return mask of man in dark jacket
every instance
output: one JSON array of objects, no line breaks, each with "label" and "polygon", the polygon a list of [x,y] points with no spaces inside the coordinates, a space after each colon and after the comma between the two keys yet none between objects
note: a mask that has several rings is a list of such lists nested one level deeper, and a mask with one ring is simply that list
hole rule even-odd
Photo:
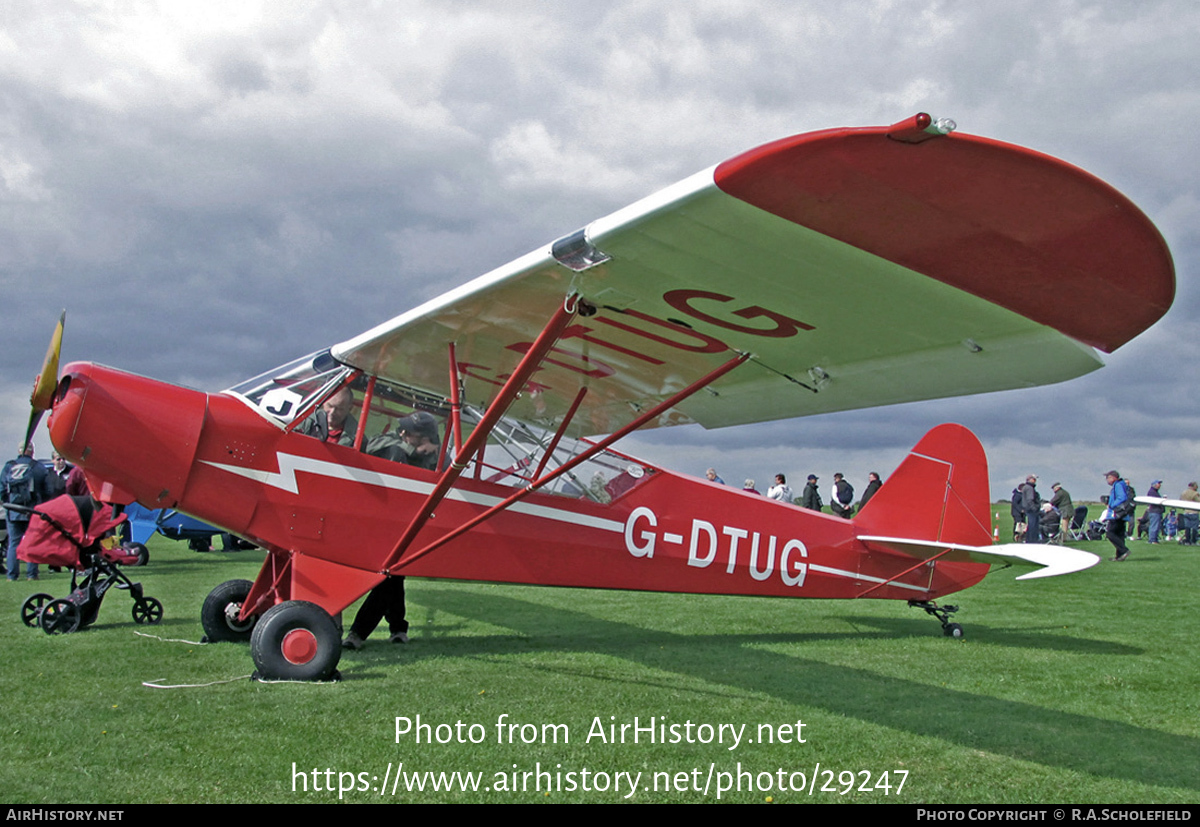
[{"label": "man in dark jacket", "polygon": [[1029,474],[1020,489],[1022,496],[1022,509],[1027,527],[1025,539],[1025,543],[1040,543],[1039,526],[1040,522],[1041,498],[1036,489],[1037,475]]},{"label": "man in dark jacket", "polygon": [[[1147,508],[1148,526],[1148,540],[1150,544],[1158,544],[1162,528],[1164,511],[1162,504],[1152,504]],[[1153,480],[1146,496],[1150,498],[1162,498],[1161,486],[1162,480]]]},{"label": "man in dark jacket", "polygon": [[853,493],[853,487],[844,479],[844,475],[840,473],[835,473],[830,505],[832,513],[845,519],[849,519],[852,513]]},{"label": "man in dark jacket", "polygon": [[802,507],[819,512],[822,508],[822,501],[817,486],[818,478],[815,474],[810,474],[807,479],[807,483],[802,495]]},{"label": "man in dark jacket", "polygon": [[315,413],[309,417],[296,428],[297,433],[314,437],[324,442],[331,442],[351,447],[354,443],[358,425],[357,419],[350,415],[354,402],[351,390],[347,387],[343,387],[325,400]]},{"label": "man in dark jacket", "polygon": [[877,472],[870,472],[869,477],[869,481],[861,497],[859,507],[860,512],[874,495],[881,488],[882,484],[880,476]]},{"label": "man in dark jacket", "polygon": [[1056,542],[1061,545],[1065,543],[1074,514],[1074,508],[1071,496],[1058,481],[1052,484],[1053,496],[1050,503],[1056,510],[1060,516],[1060,532]]},{"label": "man in dark jacket", "polygon": [[[49,498],[46,468],[34,459],[34,445],[30,442],[19,446],[19,455],[5,465],[0,477],[0,494],[4,502],[29,508],[35,507]],[[30,513],[8,508],[6,518],[8,537],[7,560],[7,576],[10,581],[17,581],[19,574],[17,552],[20,543],[29,525]],[[26,571],[28,580],[39,580],[38,563],[27,563]]]}]

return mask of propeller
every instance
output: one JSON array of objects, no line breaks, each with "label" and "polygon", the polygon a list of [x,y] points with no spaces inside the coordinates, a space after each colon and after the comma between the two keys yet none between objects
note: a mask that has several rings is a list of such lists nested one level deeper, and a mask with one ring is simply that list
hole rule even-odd
[{"label": "propeller", "polygon": [[31,440],[44,412],[50,409],[57,383],[63,333],[66,313],[64,308],[52,336],[41,371],[37,377],[31,397],[31,413],[25,439],[25,445]]}]

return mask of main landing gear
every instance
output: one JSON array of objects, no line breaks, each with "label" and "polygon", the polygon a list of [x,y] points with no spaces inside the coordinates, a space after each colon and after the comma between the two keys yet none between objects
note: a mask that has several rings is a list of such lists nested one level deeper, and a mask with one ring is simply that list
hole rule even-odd
[{"label": "main landing gear", "polygon": [[219,585],[206,598],[200,613],[206,642],[249,642],[258,677],[267,680],[313,681],[338,679],[337,667],[342,651],[340,634],[337,623],[324,609],[310,602],[291,600],[273,606],[261,615],[239,620],[241,609],[253,585],[249,580],[232,580]]},{"label": "main landing gear", "polygon": [[205,635],[205,642],[219,642],[224,641],[249,642],[257,617],[251,617],[244,621],[239,621],[242,605],[248,596],[253,584],[248,580],[229,580],[212,590],[205,600],[201,610],[201,620]]},{"label": "main landing gear", "polygon": [[927,613],[935,616],[941,622],[944,636],[959,638],[964,637],[964,629],[960,624],[949,622],[950,616],[958,611],[960,607],[947,605],[940,607],[933,601],[916,601],[911,600],[907,603],[911,607],[921,608]]},{"label": "main landing gear", "polygon": [[335,620],[320,607],[310,602],[290,600],[273,606],[262,615],[252,630],[250,642],[252,656],[260,678],[281,680],[314,681],[337,679],[336,669],[341,653],[341,640]]}]

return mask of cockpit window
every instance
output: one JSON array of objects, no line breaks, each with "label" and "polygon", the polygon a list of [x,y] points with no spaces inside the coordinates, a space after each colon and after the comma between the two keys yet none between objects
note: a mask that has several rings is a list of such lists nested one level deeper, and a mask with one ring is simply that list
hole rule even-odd
[{"label": "cockpit window", "polygon": [[309,407],[314,399],[342,380],[351,370],[334,360],[327,349],[291,362],[234,386],[228,390],[245,398],[266,414],[286,424]]},{"label": "cockpit window", "polygon": [[[328,350],[308,355],[232,387],[229,392],[242,396],[265,414],[294,428],[295,432],[352,447],[361,453],[438,472],[454,459],[454,442],[464,441],[482,419],[485,411],[466,404],[461,409],[461,423],[465,433],[455,440],[448,427],[452,420],[450,400],[419,388],[358,374],[334,360]],[[593,444],[587,439],[557,438],[555,433],[505,416],[496,424],[483,451],[468,459],[467,477],[513,487],[525,487],[537,476],[571,460]],[[657,468],[610,450],[599,453],[540,489],[544,493],[610,503],[657,473]],[[340,387],[350,403],[342,421],[333,422],[327,409],[323,415],[316,404]],[[302,413],[308,418],[295,421]]]}]

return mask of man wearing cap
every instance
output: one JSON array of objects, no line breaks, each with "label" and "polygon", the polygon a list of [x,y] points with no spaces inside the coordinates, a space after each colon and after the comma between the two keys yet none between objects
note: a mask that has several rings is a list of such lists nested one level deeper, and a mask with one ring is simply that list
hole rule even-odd
[{"label": "man wearing cap", "polygon": [[1039,528],[1040,522],[1041,498],[1036,489],[1037,475],[1029,474],[1020,489],[1022,509],[1024,514],[1027,528],[1025,539],[1025,543],[1040,543],[1040,538]]},{"label": "man wearing cap", "polygon": [[1111,487],[1108,503],[1106,530],[1106,538],[1114,547],[1116,553],[1113,560],[1117,562],[1122,562],[1128,559],[1130,553],[1125,541],[1126,520],[1132,513],[1133,504],[1132,493],[1116,469],[1106,473],[1106,481]]},{"label": "man wearing cap", "polygon": [[1051,485],[1053,494],[1050,504],[1058,511],[1061,520],[1060,527],[1060,533],[1057,539],[1059,545],[1065,543],[1074,514],[1074,509],[1071,496],[1062,486],[1060,482],[1056,482]]},{"label": "man wearing cap", "polygon": [[428,470],[436,470],[440,441],[436,418],[426,411],[415,411],[414,413],[399,420],[396,426],[408,449],[408,464]]},{"label": "man wearing cap", "polygon": [[396,462],[400,462],[429,470],[436,470],[440,447],[440,437],[436,418],[426,411],[416,411],[397,420],[395,429],[371,438],[364,447],[366,453]]},{"label": "man wearing cap", "polygon": [[[1164,508],[1161,503],[1148,505],[1146,514],[1148,521],[1148,543],[1153,544],[1158,544],[1163,520]],[[1162,480],[1153,480],[1146,496],[1153,498],[1162,498],[1161,488]]]},{"label": "man wearing cap", "polygon": [[817,486],[818,478],[814,473],[807,476],[807,483],[802,495],[802,507],[819,512],[822,508],[822,501]]},{"label": "man wearing cap", "polygon": [[[1197,544],[1200,531],[1200,512],[1188,509],[1182,513],[1183,545],[1193,546]],[[1189,482],[1184,492],[1180,495],[1180,499],[1194,504],[1200,509],[1200,490],[1196,481]]]}]

